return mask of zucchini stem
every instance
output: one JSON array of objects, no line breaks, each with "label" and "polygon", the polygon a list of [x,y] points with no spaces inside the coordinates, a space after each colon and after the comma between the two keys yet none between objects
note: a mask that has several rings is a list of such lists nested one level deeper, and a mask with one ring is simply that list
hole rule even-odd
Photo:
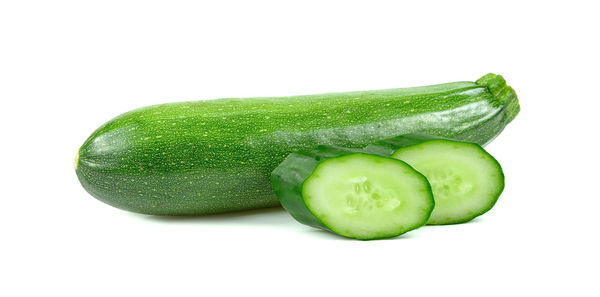
[{"label": "zucchini stem", "polygon": [[507,85],[505,79],[500,75],[488,73],[476,81],[477,84],[487,87],[490,92],[494,97],[498,103],[504,106],[506,124],[510,123],[516,116],[520,112],[520,107],[517,95],[513,88]]}]

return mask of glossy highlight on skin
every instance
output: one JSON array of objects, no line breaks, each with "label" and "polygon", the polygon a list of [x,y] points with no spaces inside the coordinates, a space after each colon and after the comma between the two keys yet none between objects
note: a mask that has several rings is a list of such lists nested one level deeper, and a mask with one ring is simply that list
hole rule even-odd
[{"label": "glossy highlight on skin", "polygon": [[518,100],[501,76],[490,74],[475,82],[459,82],[423,87],[285,97],[259,98],[234,98],[164,104],[140,108],[118,116],[100,127],[86,140],[80,149],[76,172],[81,184],[92,196],[115,207],[139,213],[162,215],[198,215],[276,206],[280,205],[269,183],[269,174],[291,152],[323,145],[362,147],[379,140],[413,132],[421,132],[485,144],[499,134],[518,112]]}]

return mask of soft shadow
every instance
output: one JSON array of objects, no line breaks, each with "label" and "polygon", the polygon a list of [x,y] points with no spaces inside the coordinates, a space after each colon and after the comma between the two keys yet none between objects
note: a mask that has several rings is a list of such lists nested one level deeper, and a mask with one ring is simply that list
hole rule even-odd
[{"label": "soft shadow", "polygon": [[[239,225],[269,227],[279,228],[280,227],[297,227],[299,223],[295,220],[281,207],[274,207],[270,208],[258,209],[226,213],[194,216],[163,216],[147,215],[132,213],[127,214],[146,220],[154,222],[170,224],[204,224]],[[306,233],[315,238],[327,240],[356,241],[358,240],[341,236],[325,230],[304,226],[308,228],[301,231]],[[410,232],[391,238],[376,240],[403,240],[417,237],[419,236]]]},{"label": "soft shadow", "polygon": [[461,224],[476,224],[484,221],[486,220],[480,217],[477,217],[467,222]]},{"label": "soft shadow", "polygon": [[334,233],[320,229],[313,228],[309,228],[305,230],[304,231],[304,232],[310,234],[311,237],[320,239],[329,240],[350,241],[355,241],[355,239],[352,239],[334,234]]},{"label": "soft shadow", "polygon": [[146,220],[164,223],[209,223],[230,224],[261,225],[265,226],[274,225],[289,225],[298,223],[281,207],[274,207],[262,209],[250,210],[218,214],[214,214],[195,216],[164,216],[142,215],[140,216]]},{"label": "soft shadow", "polygon": [[398,240],[409,239],[417,237],[409,232],[395,237],[382,239],[370,240],[358,240],[341,236],[328,231],[320,229],[312,228],[311,229],[307,229],[303,232],[310,233],[312,237],[328,240],[354,241],[371,241],[394,240]]},{"label": "soft shadow", "polygon": [[423,227],[432,228],[441,228],[449,226],[464,225],[476,224],[484,221],[486,220],[481,218],[481,217],[477,217],[467,222],[457,223],[451,224],[433,225],[426,225]]}]

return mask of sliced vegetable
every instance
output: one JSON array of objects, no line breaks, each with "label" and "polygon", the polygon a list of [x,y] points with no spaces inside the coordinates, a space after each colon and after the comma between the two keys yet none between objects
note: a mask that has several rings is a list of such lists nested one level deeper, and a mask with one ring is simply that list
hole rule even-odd
[{"label": "sliced vegetable", "polygon": [[303,153],[292,153],[274,170],[271,176],[272,185],[282,205],[295,219],[304,224],[331,231],[342,236],[365,240],[394,237],[424,225],[427,221],[434,206],[434,202],[429,184],[424,176],[402,161],[375,155],[367,154],[347,149],[321,146],[315,150]]},{"label": "sliced vegetable", "polygon": [[435,200],[435,208],[427,224],[453,224],[466,222],[489,211],[497,201],[504,188],[504,177],[502,169],[499,163],[479,145],[474,143],[460,142],[427,135],[407,135],[381,141],[366,147],[366,151],[387,155],[406,162],[427,177],[432,187]]}]

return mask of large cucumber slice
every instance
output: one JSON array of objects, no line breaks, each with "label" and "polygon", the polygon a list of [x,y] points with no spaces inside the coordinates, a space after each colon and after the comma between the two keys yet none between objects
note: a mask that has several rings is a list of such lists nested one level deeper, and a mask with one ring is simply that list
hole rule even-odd
[{"label": "large cucumber slice", "polygon": [[283,207],[296,219],[301,223],[331,231],[342,236],[365,240],[394,237],[424,225],[427,221],[434,206],[434,202],[430,185],[424,176],[402,161],[375,155],[367,154],[348,149],[322,146],[310,152],[290,154],[273,172],[271,176],[272,185]]},{"label": "large cucumber slice", "polygon": [[425,135],[406,135],[376,143],[367,147],[365,150],[399,159],[406,162],[427,177],[432,187],[435,200],[435,208],[427,224],[454,224],[466,222],[485,213],[493,207],[504,188],[504,176],[500,164],[478,144],[473,143],[461,142]]}]

